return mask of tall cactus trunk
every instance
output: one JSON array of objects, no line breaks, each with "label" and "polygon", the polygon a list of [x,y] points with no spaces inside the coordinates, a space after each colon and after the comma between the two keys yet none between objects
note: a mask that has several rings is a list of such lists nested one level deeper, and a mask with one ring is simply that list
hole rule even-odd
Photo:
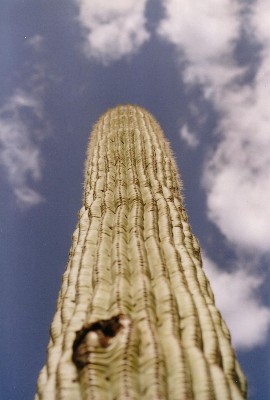
[{"label": "tall cactus trunk", "polygon": [[203,271],[199,245],[190,229],[180,193],[180,181],[170,149],[158,124],[150,114],[141,108],[133,106],[120,106],[105,113],[96,124],[91,135],[86,165],[83,206],[79,213],[79,221],[75,231],[56,311],[51,327],[47,362],[39,376],[36,400],[68,399],[119,400],[129,399],[212,400],[244,399],[246,395],[246,383],[232,348],[228,330],[214,303],[214,298],[208,281]]}]

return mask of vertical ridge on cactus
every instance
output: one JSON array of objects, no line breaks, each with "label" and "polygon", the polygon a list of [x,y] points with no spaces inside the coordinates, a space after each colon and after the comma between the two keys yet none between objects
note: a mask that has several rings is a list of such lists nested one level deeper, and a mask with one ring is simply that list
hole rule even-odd
[{"label": "vertical ridge on cactus", "polygon": [[246,381],[236,359],[227,327],[215,305],[212,290],[203,271],[199,245],[190,228],[180,192],[181,184],[171,151],[158,124],[150,114],[140,107],[127,105],[117,107],[106,112],[95,125],[90,138],[85,169],[84,195],[77,226],[73,235],[67,268],[64,274],[56,312],[51,327],[47,361],[40,374],[37,387],[36,400],[67,399],[80,399],[107,400],[111,399],[200,400],[236,400],[246,398]]}]

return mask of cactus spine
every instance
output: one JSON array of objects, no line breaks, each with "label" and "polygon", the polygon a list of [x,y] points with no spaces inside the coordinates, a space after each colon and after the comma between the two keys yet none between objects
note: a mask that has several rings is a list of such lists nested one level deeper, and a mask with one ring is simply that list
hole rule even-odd
[{"label": "cactus spine", "polygon": [[230,335],[226,326],[214,304],[214,298],[208,281],[203,271],[199,246],[190,229],[180,193],[180,181],[170,149],[159,126],[153,117],[143,109],[135,106],[119,106],[105,113],[95,125],[90,140],[85,171],[84,199],[69,255],[69,259],[51,328],[47,362],[39,376],[36,400],[69,399],[90,399],[97,400],[122,399],[181,400],[244,399],[246,395],[246,383],[231,346]]}]

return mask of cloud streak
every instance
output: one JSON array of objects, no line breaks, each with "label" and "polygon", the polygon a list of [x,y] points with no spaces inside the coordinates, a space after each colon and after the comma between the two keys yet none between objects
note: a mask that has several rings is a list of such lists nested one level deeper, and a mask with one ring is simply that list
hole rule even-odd
[{"label": "cloud streak", "polygon": [[42,118],[42,108],[39,100],[30,94],[21,89],[17,89],[5,102],[0,109],[0,164],[5,171],[8,180],[13,190],[13,192],[19,204],[25,206],[32,206],[40,203],[43,199],[41,195],[31,187],[31,183],[41,180],[41,156],[39,148],[33,137],[33,129],[31,121],[36,120],[40,121]]},{"label": "cloud streak", "polygon": [[189,147],[194,149],[195,148],[199,145],[199,141],[197,136],[188,128],[187,124],[184,124],[180,130],[180,137],[185,141],[188,146]]},{"label": "cloud streak", "polygon": [[106,65],[114,61],[119,60],[124,57],[135,54],[145,42],[149,39],[150,35],[146,28],[146,24],[145,11],[147,0],[122,0],[115,2],[111,2],[104,0],[94,0],[90,2],[86,0],[75,0],[79,8],[79,21],[83,29],[85,38],[84,47],[84,52],[87,57],[95,59]]},{"label": "cloud streak", "polygon": [[28,45],[37,52],[38,52],[43,49],[42,48],[44,43],[44,38],[43,36],[39,34],[36,34],[29,38],[27,38],[27,45]]}]

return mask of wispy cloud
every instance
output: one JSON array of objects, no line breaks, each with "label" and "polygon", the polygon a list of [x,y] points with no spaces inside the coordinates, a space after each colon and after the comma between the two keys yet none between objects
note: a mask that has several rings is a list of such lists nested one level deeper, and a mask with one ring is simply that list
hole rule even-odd
[{"label": "wispy cloud", "polygon": [[188,128],[187,124],[184,124],[180,130],[180,136],[187,144],[190,148],[195,148],[198,146],[199,142],[198,138],[193,131],[192,131]]},{"label": "wispy cloud", "polygon": [[84,46],[84,51],[87,57],[96,59],[104,64],[121,59],[122,57],[136,53],[143,44],[148,40],[150,35],[146,28],[146,24],[145,11],[147,0],[122,0],[114,2],[103,0],[93,0],[90,2],[86,0],[75,0],[79,7],[79,21],[84,30],[85,41]]},{"label": "wispy cloud", "polygon": [[33,206],[43,201],[42,196],[35,190],[31,187],[31,183],[38,181],[41,177],[41,156],[39,147],[33,136],[36,128],[33,129],[33,122],[42,120],[42,109],[40,101],[32,95],[18,88],[5,102],[0,109],[0,164],[6,172],[7,178],[13,189],[14,194],[19,204],[26,206]]},{"label": "wispy cloud", "polygon": [[249,349],[265,343],[270,325],[270,309],[263,305],[259,296],[259,290],[262,283],[262,278],[254,275],[250,275],[243,267],[237,267],[234,272],[224,272],[206,256],[203,257],[204,265],[204,269],[211,283],[215,296],[216,305],[220,310],[231,332],[232,337],[232,341],[235,347],[239,349]]},{"label": "wispy cloud", "polygon": [[[270,32],[268,26],[270,11],[269,2],[261,0],[247,3],[224,0],[219,1],[207,0],[203,2],[179,0],[163,1],[165,15],[158,28],[158,34],[175,45],[182,68],[184,82],[188,85],[199,84],[206,99],[211,102],[219,117],[215,134],[218,135],[218,145],[209,153],[206,160],[203,181],[207,196],[208,215],[230,242],[240,249],[247,251],[268,252],[270,248],[270,226],[268,222],[270,218],[270,151],[270,116],[269,112],[270,94],[266,77],[270,75]],[[259,64],[252,81],[246,79],[250,64],[239,65],[235,46],[243,41],[243,31],[245,35],[245,40],[255,41],[261,49],[259,56],[255,61]]]},{"label": "wispy cloud", "polygon": [[36,34],[28,38],[27,39],[26,43],[36,51],[40,51],[42,49],[44,41],[44,37],[43,36],[39,34]]}]

